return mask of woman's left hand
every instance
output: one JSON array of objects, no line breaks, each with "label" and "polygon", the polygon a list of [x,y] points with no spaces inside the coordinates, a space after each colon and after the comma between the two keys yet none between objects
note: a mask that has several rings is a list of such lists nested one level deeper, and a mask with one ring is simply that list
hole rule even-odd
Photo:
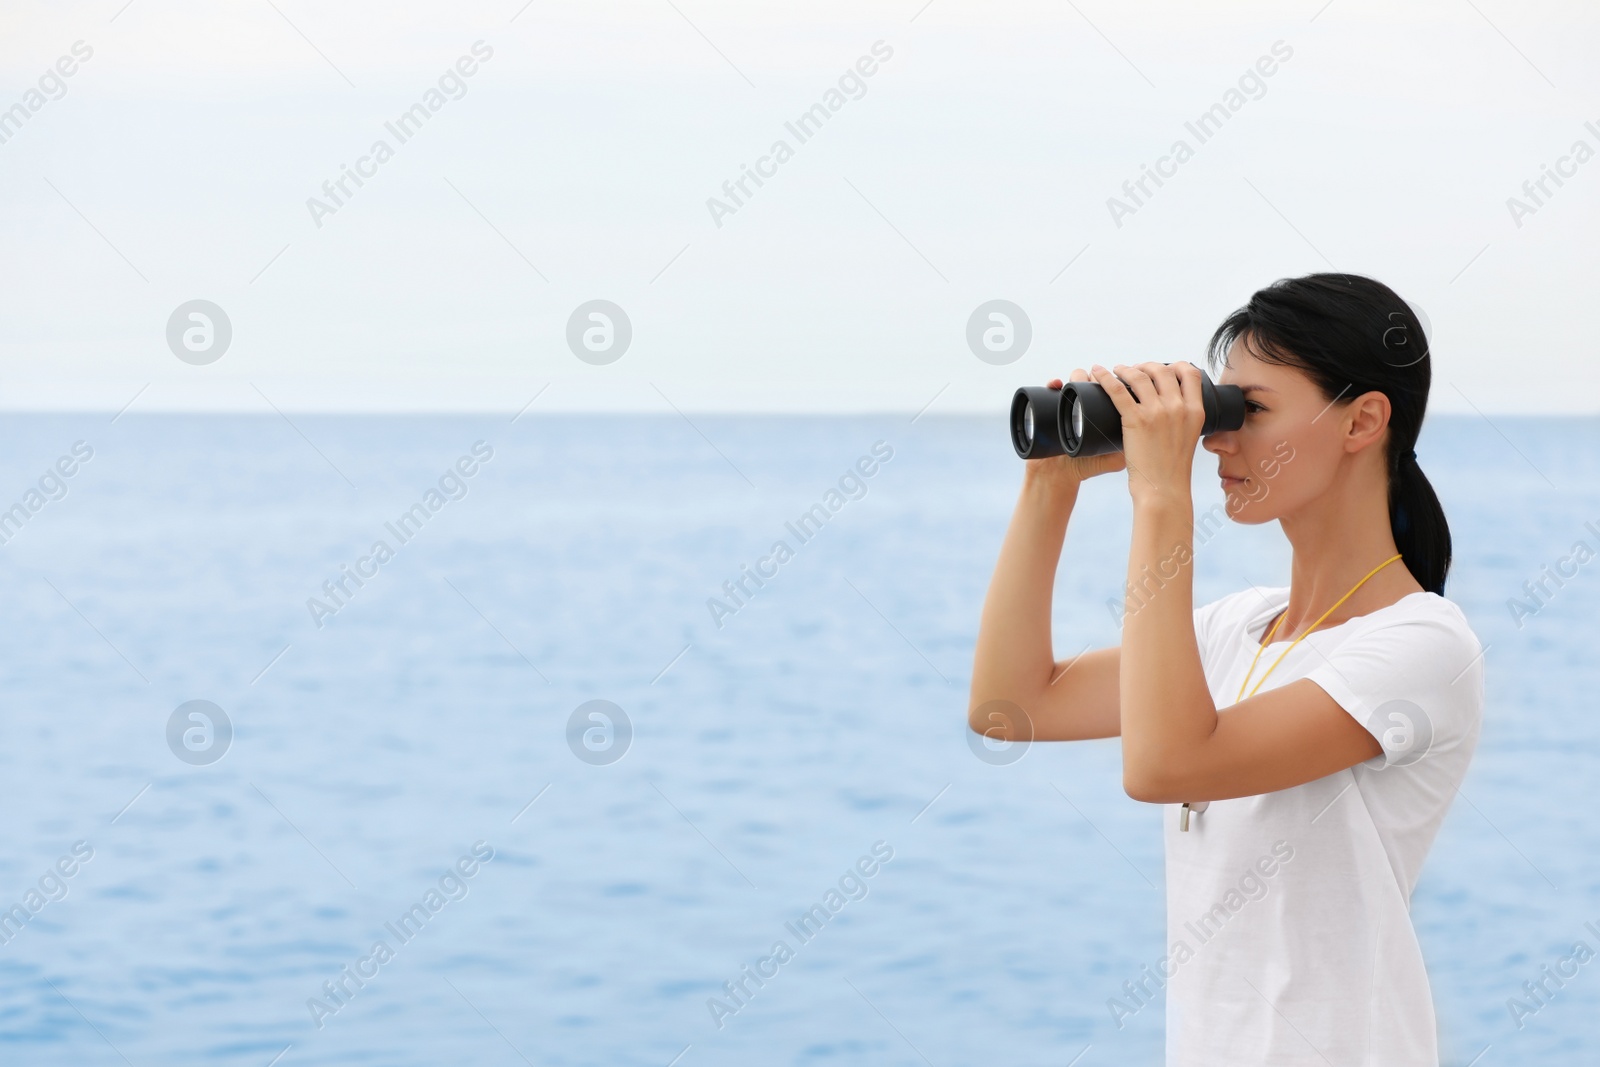
[{"label": "woman's left hand", "polygon": [[1094,381],[1104,388],[1121,415],[1124,453],[1129,475],[1129,489],[1135,503],[1163,499],[1190,500],[1194,456],[1205,420],[1201,390],[1202,372],[1191,363],[1146,362],[1133,365],[1116,365],[1109,370],[1097,364],[1090,371]]}]

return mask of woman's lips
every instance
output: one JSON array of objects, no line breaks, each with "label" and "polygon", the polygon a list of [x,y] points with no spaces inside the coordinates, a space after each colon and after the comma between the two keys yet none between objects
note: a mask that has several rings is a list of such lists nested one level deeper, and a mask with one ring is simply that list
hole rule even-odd
[{"label": "woman's lips", "polygon": [[1246,479],[1220,475],[1222,487],[1226,488],[1241,484]]}]

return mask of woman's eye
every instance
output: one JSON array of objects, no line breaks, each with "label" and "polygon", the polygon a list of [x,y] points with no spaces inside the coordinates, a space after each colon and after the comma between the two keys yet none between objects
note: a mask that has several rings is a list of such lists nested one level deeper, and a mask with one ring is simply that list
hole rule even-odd
[{"label": "woman's eye", "polygon": [[1246,401],[1246,407],[1247,413],[1252,413],[1255,411],[1261,411],[1266,409],[1254,401]]}]

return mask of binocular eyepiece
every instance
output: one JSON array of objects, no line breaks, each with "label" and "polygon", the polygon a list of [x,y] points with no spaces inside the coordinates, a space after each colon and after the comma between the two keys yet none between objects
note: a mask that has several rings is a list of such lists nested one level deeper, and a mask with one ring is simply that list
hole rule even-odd
[{"label": "binocular eyepiece", "polygon": [[[1120,413],[1104,387],[1092,381],[1068,381],[1059,390],[1041,386],[1024,386],[1015,393],[1010,413],[1010,435],[1017,454],[1025,460],[1063,455],[1088,457],[1121,450],[1123,439]],[[1242,427],[1246,410],[1242,391],[1238,386],[1216,384],[1202,371],[1201,387],[1205,418],[1201,436]]]}]

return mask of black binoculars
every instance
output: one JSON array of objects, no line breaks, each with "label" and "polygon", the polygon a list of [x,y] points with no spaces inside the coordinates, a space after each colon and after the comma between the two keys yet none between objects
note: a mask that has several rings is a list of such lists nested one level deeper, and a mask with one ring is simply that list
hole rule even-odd
[{"label": "black binoculars", "polygon": [[[1092,381],[1068,381],[1059,390],[1041,386],[1024,386],[1015,393],[1010,413],[1010,435],[1018,456],[1026,460],[1062,455],[1089,457],[1121,450],[1123,434],[1120,414],[1105,388]],[[1202,398],[1205,414],[1202,436],[1242,427],[1246,410],[1242,390],[1237,386],[1216,384],[1202,371]]]}]

